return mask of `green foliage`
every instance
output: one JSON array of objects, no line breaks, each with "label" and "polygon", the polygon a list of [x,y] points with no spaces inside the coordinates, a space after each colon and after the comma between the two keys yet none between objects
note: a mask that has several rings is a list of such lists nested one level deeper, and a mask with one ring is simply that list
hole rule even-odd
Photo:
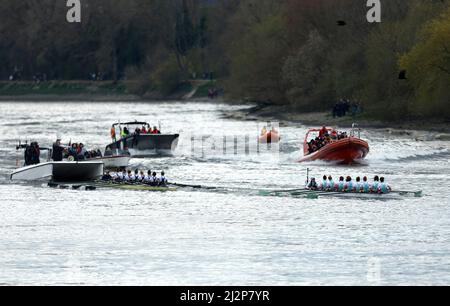
[{"label": "green foliage", "polygon": [[[1,0],[0,5],[0,79],[7,80],[12,73],[22,80],[32,80],[34,75],[45,74],[48,80],[86,80],[94,73],[111,82],[111,91],[124,82],[129,92],[140,95],[159,92],[160,96],[169,96],[178,90],[188,90],[190,78],[198,78],[211,71],[225,89],[225,94],[237,100],[250,100],[289,105],[296,111],[328,111],[337,100],[344,98],[360,102],[369,116],[387,120],[396,120],[407,117],[449,117],[449,81],[450,17],[448,1],[398,0],[383,1],[381,24],[369,24],[366,19],[367,8],[364,1],[344,0],[133,0],[91,0],[83,7],[82,24],[70,24],[65,21],[66,8],[65,1],[43,0]],[[63,92],[74,92],[85,89],[41,84],[38,91],[55,90]],[[398,80],[399,70],[406,70],[408,80]],[[10,91],[20,92],[26,90],[20,85],[11,85]],[[346,21],[347,26],[336,26],[338,20]],[[201,86],[199,93],[206,91],[211,87]]]},{"label": "green foliage", "polygon": [[450,7],[444,14],[426,25],[422,29],[419,41],[411,50],[400,57],[399,64],[401,68],[406,70],[410,85],[413,92],[413,97],[410,103],[410,109],[414,114],[422,116],[445,117],[450,118],[450,110],[448,106],[448,102],[450,98]]}]

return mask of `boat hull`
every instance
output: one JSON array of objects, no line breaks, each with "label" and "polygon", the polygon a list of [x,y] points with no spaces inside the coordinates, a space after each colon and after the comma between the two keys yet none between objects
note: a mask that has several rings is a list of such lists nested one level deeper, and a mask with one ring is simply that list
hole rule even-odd
[{"label": "boat hull", "polygon": [[179,136],[178,134],[170,135],[158,135],[147,134],[143,135],[134,135],[113,143],[106,147],[106,152],[113,152],[116,150],[122,150],[127,151],[134,157],[143,157],[155,154],[164,153],[170,153],[174,151],[178,145]]},{"label": "boat hull", "polygon": [[15,181],[33,181],[49,179],[53,176],[53,163],[44,163],[42,164],[34,165],[21,168],[13,172],[10,176],[10,180]]},{"label": "boat hull", "polygon": [[370,149],[368,143],[358,138],[350,137],[328,145],[324,147],[318,151],[311,154],[305,156],[300,162],[306,162],[319,160],[328,161],[347,163],[351,163],[359,161],[365,158],[368,154]]},{"label": "boat hull", "polygon": [[65,161],[61,162],[50,162],[21,168],[15,171],[11,174],[10,179],[14,181],[35,181],[47,179],[59,182],[85,182],[97,179],[103,175],[104,170],[104,166],[103,162],[92,162],[88,161],[84,162],[72,162]]},{"label": "boat hull", "polygon": [[103,175],[104,171],[104,162],[84,161],[86,162],[53,162],[53,174],[52,179],[56,182],[86,182],[95,180],[99,178]]}]

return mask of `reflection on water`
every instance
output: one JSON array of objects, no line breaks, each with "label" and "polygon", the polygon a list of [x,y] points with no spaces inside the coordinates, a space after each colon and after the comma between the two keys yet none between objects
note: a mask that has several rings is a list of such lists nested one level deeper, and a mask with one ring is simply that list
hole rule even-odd
[{"label": "reflection on water", "polygon": [[[229,105],[169,103],[148,104],[144,103],[0,103],[0,155],[0,219],[0,284],[74,284],[227,285],[370,284],[447,284],[450,279],[450,218],[449,208],[450,143],[446,142],[417,142],[409,138],[399,138],[374,130],[364,131],[362,135],[371,145],[371,152],[363,165],[349,167],[318,162],[302,165],[297,163],[301,156],[300,146],[307,129],[303,126],[280,127],[283,138],[279,150],[268,152],[235,152],[233,139],[225,155],[218,140],[216,149],[203,154],[193,153],[190,135],[222,137],[256,137],[264,123],[244,122],[221,119],[221,111],[246,107]],[[38,184],[11,184],[6,178],[22,154],[14,150],[18,140],[37,140],[43,145],[50,145],[58,132],[62,134],[65,142],[82,142],[91,147],[103,148],[108,143],[111,124],[120,120],[162,121],[163,131],[181,133],[180,146],[173,157],[132,160],[133,167],[164,170],[172,181],[222,187],[218,190],[185,190],[169,193],[153,193],[113,190],[81,191],[50,189]],[[424,190],[425,197],[386,201],[324,198],[313,200],[301,198],[260,196],[258,190],[294,188],[302,185],[306,178],[306,167],[312,169],[313,175],[385,175],[396,189]]]}]

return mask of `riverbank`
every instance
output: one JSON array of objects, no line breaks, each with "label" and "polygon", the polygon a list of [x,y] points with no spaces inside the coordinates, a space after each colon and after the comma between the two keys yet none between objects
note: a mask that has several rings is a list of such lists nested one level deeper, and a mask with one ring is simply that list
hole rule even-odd
[{"label": "riverbank", "polygon": [[191,80],[184,82],[173,92],[165,95],[156,91],[150,91],[143,94],[136,94],[132,89],[138,87],[134,81],[122,81],[118,82],[108,81],[90,81],[76,80],[74,81],[52,81],[42,82],[20,81],[0,81],[0,101],[30,101],[34,102],[59,101],[92,101],[105,102],[110,101],[114,102],[135,101],[162,101],[185,100],[195,100],[207,98],[209,90],[218,86],[217,81],[201,80]]},{"label": "riverbank", "polygon": [[384,130],[389,134],[410,136],[417,140],[450,140],[450,123],[443,121],[439,122],[435,121],[417,120],[398,122],[376,120],[366,116],[367,115],[348,116],[340,118],[333,118],[331,112],[298,113],[293,111],[286,106],[259,104],[251,108],[237,111],[224,112],[224,118],[239,120],[266,121],[279,122],[281,126],[296,124],[308,125],[312,127],[320,127],[324,125],[342,128],[351,128],[354,122],[361,128],[370,128]]}]

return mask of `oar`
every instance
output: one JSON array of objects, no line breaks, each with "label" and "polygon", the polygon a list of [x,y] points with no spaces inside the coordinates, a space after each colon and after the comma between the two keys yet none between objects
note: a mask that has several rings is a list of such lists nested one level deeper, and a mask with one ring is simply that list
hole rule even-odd
[{"label": "oar", "polygon": [[410,194],[414,195],[414,197],[422,197],[423,193],[422,191],[393,191],[389,192],[392,193],[401,195],[405,195]]},{"label": "oar", "polygon": [[172,185],[178,187],[186,188],[203,189],[211,190],[218,189],[217,187],[211,187],[199,185],[192,185],[176,183],[169,183],[169,185]]}]

